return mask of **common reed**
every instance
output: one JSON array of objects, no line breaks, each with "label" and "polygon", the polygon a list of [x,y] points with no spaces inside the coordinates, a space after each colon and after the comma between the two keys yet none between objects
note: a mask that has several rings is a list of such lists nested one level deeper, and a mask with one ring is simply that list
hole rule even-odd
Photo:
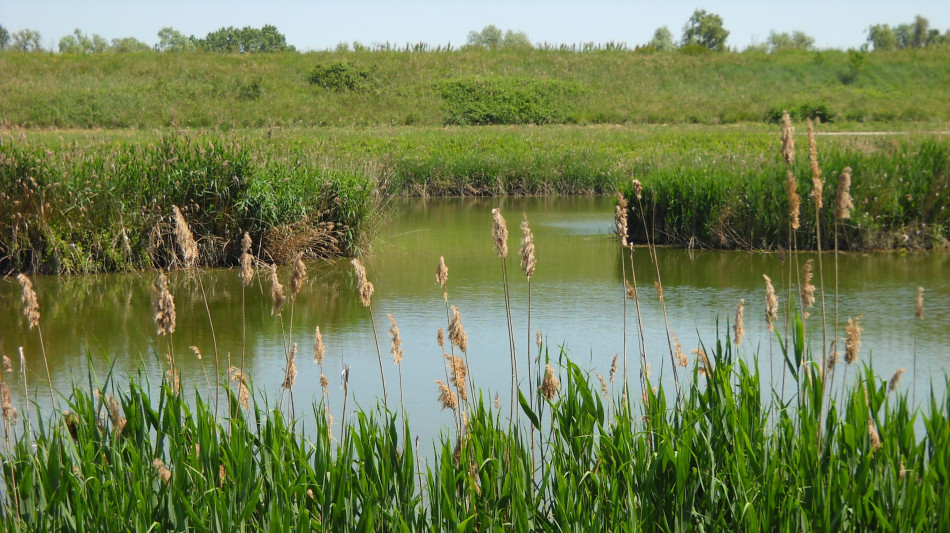
[{"label": "common reed", "polygon": [[31,280],[26,275],[21,273],[16,277],[21,286],[21,301],[23,305],[23,313],[27,320],[30,329],[36,328],[44,364],[47,375],[51,405],[55,403],[52,381],[40,322],[40,315],[38,299]]},{"label": "common reed", "polygon": [[[391,353],[393,357],[394,363],[397,367],[399,379],[400,397],[401,410],[403,418],[403,425],[406,426],[406,413],[403,387],[402,368],[401,363],[404,353],[402,349],[402,340],[400,331],[394,315],[388,314],[390,325],[389,332],[391,336]],[[406,435],[406,440],[405,445],[408,446],[408,435]]]},{"label": "common reed", "polygon": [[375,290],[374,285],[368,280],[366,269],[358,259],[354,258],[351,262],[357,278],[357,291],[361,304],[367,309],[371,319],[371,325],[375,344],[383,392],[384,405],[388,408],[388,398],[386,386],[385,374],[382,361],[380,345],[375,324],[375,319],[372,308],[372,296]]},{"label": "common reed", "polygon": [[512,424],[516,424],[520,413],[516,406],[517,391],[520,384],[512,318],[510,296],[507,272],[508,238],[508,229],[500,208],[492,208],[492,237],[497,256],[501,259],[505,306],[509,340],[511,374],[510,419]]},{"label": "common reed", "polygon": [[240,369],[242,372],[245,367],[246,355],[247,331],[246,304],[246,291],[253,279],[254,275],[254,258],[251,253],[252,241],[249,233],[245,232],[241,242],[242,252],[239,261],[240,266],[239,271],[239,278],[242,289],[241,311],[242,325],[242,331],[241,362]]},{"label": "common reed", "polygon": [[744,298],[740,298],[737,308],[733,328],[734,334],[733,341],[735,346],[738,347],[741,343],[745,336],[744,321],[744,305],[745,301]]},{"label": "common reed", "polygon": [[[535,245],[533,235],[525,212],[520,227],[522,232],[521,243],[519,250],[519,254],[521,258],[521,268],[526,277],[527,283],[527,343],[525,355],[526,359],[529,390],[535,386],[532,371],[533,364],[531,354],[532,335],[531,324],[531,280],[536,267]],[[534,425],[532,424],[531,429],[532,463],[534,463]],[[529,394],[529,406],[534,408],[534,394]]]},{"label": "common reed", "polygon": [[915,303],[914,326],[913,357],[913,380],[912,403],[916,406],[916,392],[917,374],[916,370],[917,366],[917,340],[919,321],[923,320],[925,315],[923,299],[924,287],[918,287],[916,291]]}]

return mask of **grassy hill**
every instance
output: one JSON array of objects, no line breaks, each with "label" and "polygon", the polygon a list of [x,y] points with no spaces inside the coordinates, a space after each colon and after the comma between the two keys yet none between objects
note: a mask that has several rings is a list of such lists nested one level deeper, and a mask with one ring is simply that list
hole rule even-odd
[{"label": "grassy hill", "polygon": [[838,124],[947,121],[950,117],[950,49],[926,49],[867,53],[834,51],[774,53],[646,53],[631,51],[576,52],[543,50],[422,52],[364,51],[229,55],[207,53],[67,54],[0,52],[0,117],[7,126],[34,128],[149,128],[170,126],[225,129],[248,127],[295,126],[442,125],[448,123],[485,123],[654,124],[677,123],[720,124],[769,121],[785,108],[800,116],[815,115]]}]

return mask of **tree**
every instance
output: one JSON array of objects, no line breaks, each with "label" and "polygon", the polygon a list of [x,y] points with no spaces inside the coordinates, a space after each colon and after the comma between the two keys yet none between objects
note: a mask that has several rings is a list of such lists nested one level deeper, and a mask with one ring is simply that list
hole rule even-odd
[{"label": "tree", "polygon": [[886,24],[871,25],[868,31],[868,42],[873,46],[875,51],[888,51],[895,50],[898,46],[898,38],[893,28]]},{"label": "tree", "polygon": [[86,54],[91,53],[100,53],[109,50],[109,43],[101,36],[95,33],[91,38],[83,33],[77,28],[72,35],[67,35],[60,40],[58,46],[60,53]]},{"label": "tree", "polygon": [[663,52],[675,50],[675,45],[672,34],[668,27],[662,26],[655,31],[653,37],[647,45],[658,51]]},{"label": "tree", "polygon": [[10,42],[10,35],[8,30],[4,26],[0,25],[0,50],[7,48]]},{"label": "tree", "polygon": [[910,46],[914,48],[923,48],[929,44],[929,20],[922,16],[917,15],[911,29],[911,39]]},{"label": "tree", "polygon": [[814,45],[814,39],[808,35],[801,31],[796,30],[792,34],[786,33],[776,33],[774,30],[770,32],[767,42],[769,50],[773,52],[783,50],[811,50]]},{"label": "tree", "polygon": [[724,28],[722,18],[718,15],[706,12],[705,10],[697,9],[684,26],[682,42],[683,46],[694,44],[700,45],[714,51],[724,51],[726,48],[725,43],[730,32]]},{"label": "tree", "polygon": [[480,32],[474,31],[469,32],[467,40],[467,45],[475,47],[481,47],[493,50],[501,46],[503,39],[502,31],[497,27],[493,25],[487,25]]},{"label": "tree", "polygon": [[196,39],[193,37],[187,37],[178,31],[170,27],[164,27],[158,31],[159,42],[156,46],[156,50],[164,52],[180,52],[194,50],[196,47]]},{"label": "tree", "polygon": [[12,36],[12,42],[11,49],[19,51],[27,52],[42,51],[41,36],[38,31],[29,29],[24,29],[14,33]]},{"label": "tree", "polygon": [[199,41],[199,45],[206,50],[217,52],[238,53],[250,53],[273,52],[294,49],[287,46],[285,36],[277,31],[277,28],[271,25],[266,25],[259,29],[248,27],[240,29],[232,27],[222,28],[214,32],[209,33],[204,39]]},{"label": "tree", "polygon": [[144,52],[149,52],[153,50],[148,44],[132,37],[126,37],[111,40],[110,50],[119,53]]},{"label": "tree", "polygon": [[503,48],[532,48],[532,45],[526,33],[522,31],[518,31],[506,30],[503,40]]}]

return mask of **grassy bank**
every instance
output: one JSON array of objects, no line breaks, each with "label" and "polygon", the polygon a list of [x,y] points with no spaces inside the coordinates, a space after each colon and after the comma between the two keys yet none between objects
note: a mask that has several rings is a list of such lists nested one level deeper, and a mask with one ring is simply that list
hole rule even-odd
[{"label": "grassy bank", "polygon": [[149,128],[173,126],[203,128],[427,125],[493,123],[660,124],[674,123],[727,124],[776,120],[783,109],[837,123],[943,122],[950,120],[950,107],[944,92],[950,81],[948,49],[911,49],[893,52],[851,53],[842,51],[702,54],[605,51],[580,52],[541,50],[423,52],[365,51],[230,55],[203,53],[88,54],[81,55],[1,52],[0,117],[9,126],[36,128]]},{"label": "grassy bank", "polygon": [[247,231],[260,246],[258,253],[264,260],[285,263],[300,250],[310,257],[357,253],[371,235],[373,222],[380,214],[374,176],[358,167],[329,169],[309,162],[284,160],[272,163],[253,159],[252,152],[234,139],[196,136],[163,136],[146,143],[113,143],[106,141],[62,142],[51,148],[40,143],[6,142],[0,149],[0,264],[0,270],[51,273],[80,273],[149,268],[166,268],[180,261],[172,246],[172,205],[180,207],[197,235],[201,265],[214,266],[237,263],[242,235]]},{"label": "grassy bank", "polygon": [[[809,346],[805,329],[824,327],[825,320],[803,314],[815,301],[809,275],[778,289],[779,295],[800,295],[780,306],[770,281],[760,302],[748,302],[749,310],[765,304],[767,321],[775,330],[760,351],[743,338],[742,301],[735,322],[712,344],[697,347],[690,362],[667,326],[667,344],[630,349],[604,377],[538,342],[519,354],[511,344],[512,390],[505,409],[476,393],[480,385],[467,373],[468,341],[454,300],[441,264],[436,277],[445,294],[447,337],[437,336],[448,368],[434,370],[433,395],[454,418],[433,446],[432,459],[422,464],[398,383],[391,383],[387,400],[382,356],[378,353],[384,395],[374,408],[346,408],[352,391],[347,370],[339,379],[344,398],[341,420],[333,421],[326,411],[330,381],[322,373],[325,348],[318,329],[313,340],[314,362],[320,366],[323,393],[309,413],[292,413],[297,349],[284,343],[285,368],[279,400],[268,400],[239,366],[205,368],[209,396],[225,400],[184,400],[182,390],[200,386],[199,378],[178,373],[188,339],[174,338],[174,293],[195,287],[167,287],[163,274],[157,283],[155,320],[162,343],[167,340],[167,378],[156,388],[116,375],[65,391],[51,413],[11,404],[11,391],[27,384],[25,365],[0,371],[0,400],[3,410],[1,523],[9,531],[162,529],[383,530],[612,530],[619,527],[667,531],[750,530],[943,530],[950,526],[941,508],[950,496],[950,397],[932,392],[919,410],[910,403],[899,372],[887,382],[860,364],[860,328],[857,317],[834,343],[846,347],[843,360],[825,346]],[[653,291],[624,291],[618,279],[616,297],[629,304],[631,319],[617,317],[617,334],[634,337],[642,328],[640,296],[664,302],[662,282]],[[354,261],[356,284],[351,290],[367,310],[366,327],[376,331],[373,287],[363,266]],[[535,252],[527,222],[519,253],[527,281],[500,273],[501,284],[527,283],[528,308]],[[43,318],[27,276],[21,278],[26,326],[42,338]],[[500,213],[494,213],[492,237],[504,271],[518,260],[508,256],[509,233]],[[275,271],[270,271],[276,317],[285,332],[282,312],[292,317],[296,297],[286,298]],[[673,383],[655,386],[646,357],[647,351],[667,356],[670,364],[654,372],[673,374]],[[401,340],[395,317],[390,316],[391,353],[400,372]],[[758,370],[777,366],[788,381],[772,388]],[[307,272],[300,262],[286,285],[295,297]],[[617,242],[617,258],[622,265],[634,252]],[[179,230],[175,245],[185,251],[194,244]],[[893,316],[893,327],[906,327],[916,318]],[[624,285],[636,286],[638,277],[622,268]],[[253,281],[253,261],[242,262],[242,275]],[[34,394],[46,394],[43,377],[33,380]],[[221,334],[238,335],[240,324],[230,324]],[[925,312],[918,292],[918,319]]]}]

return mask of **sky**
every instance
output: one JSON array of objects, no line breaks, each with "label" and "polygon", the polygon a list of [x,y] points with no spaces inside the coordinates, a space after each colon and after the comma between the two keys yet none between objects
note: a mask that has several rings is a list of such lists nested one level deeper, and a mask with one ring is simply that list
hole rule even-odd
[{"label": "sky", "polygon": [[537,0],[431,0],[269,1],[229,0],[1,0],[0,23],[12,33],[25,28],[40,31],[45,48],[56,49],[60,38],[78,28],[89,35],[98,34],[108,39],[132,36],[153,46],[160,28],[171,27],[187,35],[202,37],[218,28],[273,25],[287,37],[287,43],[302,51],[331,49],[341,42],[372,45],[386,42],[398,45],[423,42],[433,45],[463,45],[469,32],[491,24],[500,28],[525,32],[533,43],[623,42],[631,47],[648,42],[657,28],[667,26],[678,41],[684,25],[696,8],[720,15],[730,33],[726,45],[739,49],[766,41],[771,30],[782,32],[803,31],[814,38],[817,48],[857,48],[866,42],[868,26],[883,23],[893,25],[912,22],[916,15],[923,15],[942,33],[950,28],[950,0],[795,0],[720,1],[678,0],[593,0],[589,1]]}]

